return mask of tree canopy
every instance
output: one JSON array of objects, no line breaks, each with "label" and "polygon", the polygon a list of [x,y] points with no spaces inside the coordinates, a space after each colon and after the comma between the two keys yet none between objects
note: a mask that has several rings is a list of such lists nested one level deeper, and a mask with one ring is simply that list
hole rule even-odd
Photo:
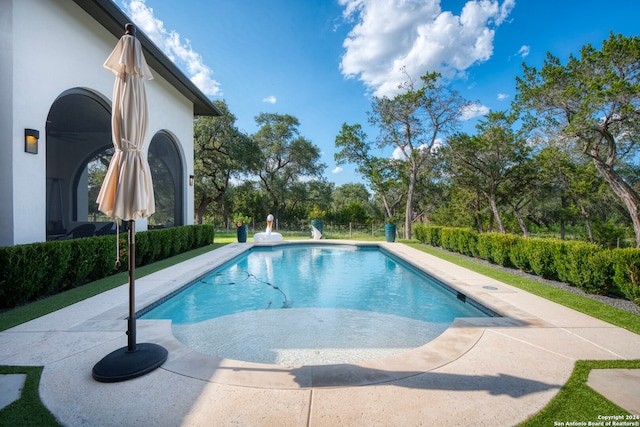
[{"label": "tree canopy", "polygon": [[326,166],[320,161],[320,149],[309,140],[299,134],[299,120],[293,116],[286,114],[262,113],[254,119],[260,128],[252,137],[258,145],[260,158],[251,171],[258,177],[267,197],[271,200],[272,212],[277,220],[281,211],[286,208],[287,200],[287,193],[293,184],[305,179],[320,179]]},{"label": "tree canopy", "polygon": [[640,195],[634,187],[637,183],[629,180],[622,172],[628,163],[636,160],[640,133],[640,37],[626,37],[611,33],[609,39],[604,41],[600,50],[595,49],[590,43],[580,50],[580,58],[570,55],[566,65],[549,52],[540,71],[523,63],[524,75],[516,78],[518,94],[516,98],[516,107],[528,113],[527,121],[549,133],[556,134],[568,139],[578,145],[583,155],[591,159],[597,170],[624,204],[632,221],[636,237],[636,245],[640,248]]}]

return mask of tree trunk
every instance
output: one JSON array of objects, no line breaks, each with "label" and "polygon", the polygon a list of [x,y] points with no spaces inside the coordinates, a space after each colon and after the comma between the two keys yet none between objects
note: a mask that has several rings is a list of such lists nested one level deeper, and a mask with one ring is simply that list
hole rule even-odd
[{"label": "tree trunk", "polygon": [[227,225],[229,222],[229,217],[227,207],[225,202],[224,201],[224,197],[221,203],[222,205],[222,210],[223,220]]},{"label": "tree trunk", "polygon": [[383,206],[387,215],[387,217],[391,218],[392,216],[392,212],[389,205],[387,200],[385,194],[381,194],[382,198]]},{"label": "tree trunk", "polygon": [[636,242],[636,247],[640,249],[640,198],[633,188],[626,183],[615,171],[604,162],[594,157],[593,160],[596,168],[610,186],[615,194],[620,198],[626,207],[633,224]]},{"label": "tree trunk", "polygon": [[481,212],[481,199],[479,195],[476,198],[476,210],[475,208],[476,216],[475,214],[478,230],[480,234],[484,233],[483,220]]},{"label": "tree trunk", "polygon": [[415,188],[416,178],[417,173],[412,170],[410,174],[409,184],[408,189],[405,216],[405,239],[411,239],[412,234],[413,200]]},{"label": "tree trunk", "polygon": [[493,216],[495,219],[497,223],[499,232],[504,234],[505,230],[498,210],[495,194],[489,194],[487,196]]},{"label": "tree trunk", "polygon": [[530,237],[530,233],[529,233],[525,222],[521,214],[520,210],[514,209],[514,213],[517,219],[517,221],[523,233],[523,237],[527,238]]},{"label": "tree trunk", "polygon": [[581,211],[585,219],[585,227],[588,233],[589,240],[591,243],[595,243],[594,242],[593,234],[590,222],[590,216],[588,212],[586,210],[583,204],[580,204]]},{"label": "tree trunk", "polygon": [[202,225],[203,221],[203,217],[207,207],[213,200],[212,198],[208,197],[202,197],[196,209],[197,223]]}]

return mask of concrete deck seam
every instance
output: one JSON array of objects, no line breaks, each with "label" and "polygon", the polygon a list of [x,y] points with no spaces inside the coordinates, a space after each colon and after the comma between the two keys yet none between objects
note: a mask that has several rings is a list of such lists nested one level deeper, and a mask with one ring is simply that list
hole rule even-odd
[{"label": "concrete deck seam", "polygon": [[311,419],[313,407],[314,395],[313,397],[314,392],[313,388],[310,389],[309,398],[309,403],[308,407],[307,416],[306,426],[309,427],[311,424]]},{"label": "concrete deck seam", "polygon": [[[570,334],[596,347],[617,357],[618,359],[625,360],[626,358],[622,356],[617,354],[609,349],[598,344],[572,331],[565,328],[561,328],[566,331]],[[579,328],[582,329],[587,329],[585,328]]]},{"label": "concrete deck seam", "polygon": [[[518,342],[544,351],[569,360],[575,360],[575,359],[566,355],[553,351],[549,349],[526,341],[521,339],[519,339],[504,333],[498,332],[499,331],[491,328],[491,331],[506,338],[513,340]],[[552,328],[555,329],[565,329],[563,328]]]}]

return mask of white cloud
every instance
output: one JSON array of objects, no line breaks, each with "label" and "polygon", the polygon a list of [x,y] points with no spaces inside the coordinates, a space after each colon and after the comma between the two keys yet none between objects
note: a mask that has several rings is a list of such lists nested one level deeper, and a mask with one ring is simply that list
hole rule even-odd
[{"label": "white cloud", "polygon": [[277,100],[275,96],[270,96],[265,98],[261,101],[267,103],[274,104],[278,101]]},{"label": "white cloud", "polygon": [[166,30],[163,22],[154,16],[153,9],[147,6],[144,0],[131,0],[124,3],[125,12],[129,15],[135,24],[177,65],[185,68],[190,79],[204,94],[211,96],[222,95],[219,82],[212,78],[213,71],[205,64],[201,55],[193,50],[189,40],[182,41],[178,32]]},{"label": "white cloud", "polygon": [[497,95],[497,99],[500,100],[504,100],[510,97],[509,96],[508,94],[500,93]]},{"label": "white cloud", "polygon": [[493,52],[493,41],[495,29],[506,19],[515,5],[515,0],[504,0],[500,6],[499,0],[468,0],[459,16],[441,10],[440,0],[338,0],[340,5],[344,7],[343,16],[347,22],[356,22],[342,45],[345,49],[340,66],[344,77],[360,79],[375,96],[392,95],[398,93],[398,85],[407,80],[402,68],[414,79],[429,71],[439,71],[444,77],[451,78],[464,75],[465,70],[475,64],[488,60]]},{"label": "white cloud", "polygon": [[333,174],[337,174],[342,172],[343,170],[343,168],[338,166],[339,167],[334,168],[332,171]]},{"label": "white cloud", "polygon": [[468,104],[462,108],[460,120],[465,121],[488,114],[490,112],[490,108],[486,106],[479,104]]},{"label": "white cloud", "polygon": [[[407,152],[407,156],[403,155],[403,150],[398,147],[396,147],[391,155],[391,159],[402,160],[407,160],[408,154],[410,150],[406,146],[404,150],[406,154]],[[442,139],[437,137],[433,144],[432,152],[439,147],[442,146]],[[416,148],[418,150],[427,150],[427,145],[423,144]]]},{"label": "white cloud", "polygon": [[524,58],[529,55],[530,51],[530,46],[524,45],[519,49],[519,50],[517,55],[522,57],[523,58]]},{"label": "white cloud", "polygon": [[391,155],[392,160],[393,159],[400,160],[406,160],[406,156],[403,154],[403,150],[398,147],[396,147]]}]

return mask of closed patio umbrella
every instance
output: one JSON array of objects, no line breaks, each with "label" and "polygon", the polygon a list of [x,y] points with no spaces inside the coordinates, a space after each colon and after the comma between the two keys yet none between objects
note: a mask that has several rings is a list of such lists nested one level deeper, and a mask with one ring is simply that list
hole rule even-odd
[{"label": "closed patio umbrella", "polygon": [[147,373],[160,366],[166,360],[168,353],[162,346],[150,343],[136,344],[135,307],[135,219],[148,217],[156,211],[151,174],[146,155],[147,147],[146,135],[148,127],[147,104],[144,80],[153,79],[143,54],[141,45],[135,36],[135,27],[131,24],[126,24],[126,31],[103,66],[113,72],[115,76],[112,104],[112,140],[115,150],[97,199],[100,211],[113,218],[128,221],[129,253],[129,292],[128,345],[109,354],[93,367],[93,379],[104,382],[115,382],[134,378]]}]

